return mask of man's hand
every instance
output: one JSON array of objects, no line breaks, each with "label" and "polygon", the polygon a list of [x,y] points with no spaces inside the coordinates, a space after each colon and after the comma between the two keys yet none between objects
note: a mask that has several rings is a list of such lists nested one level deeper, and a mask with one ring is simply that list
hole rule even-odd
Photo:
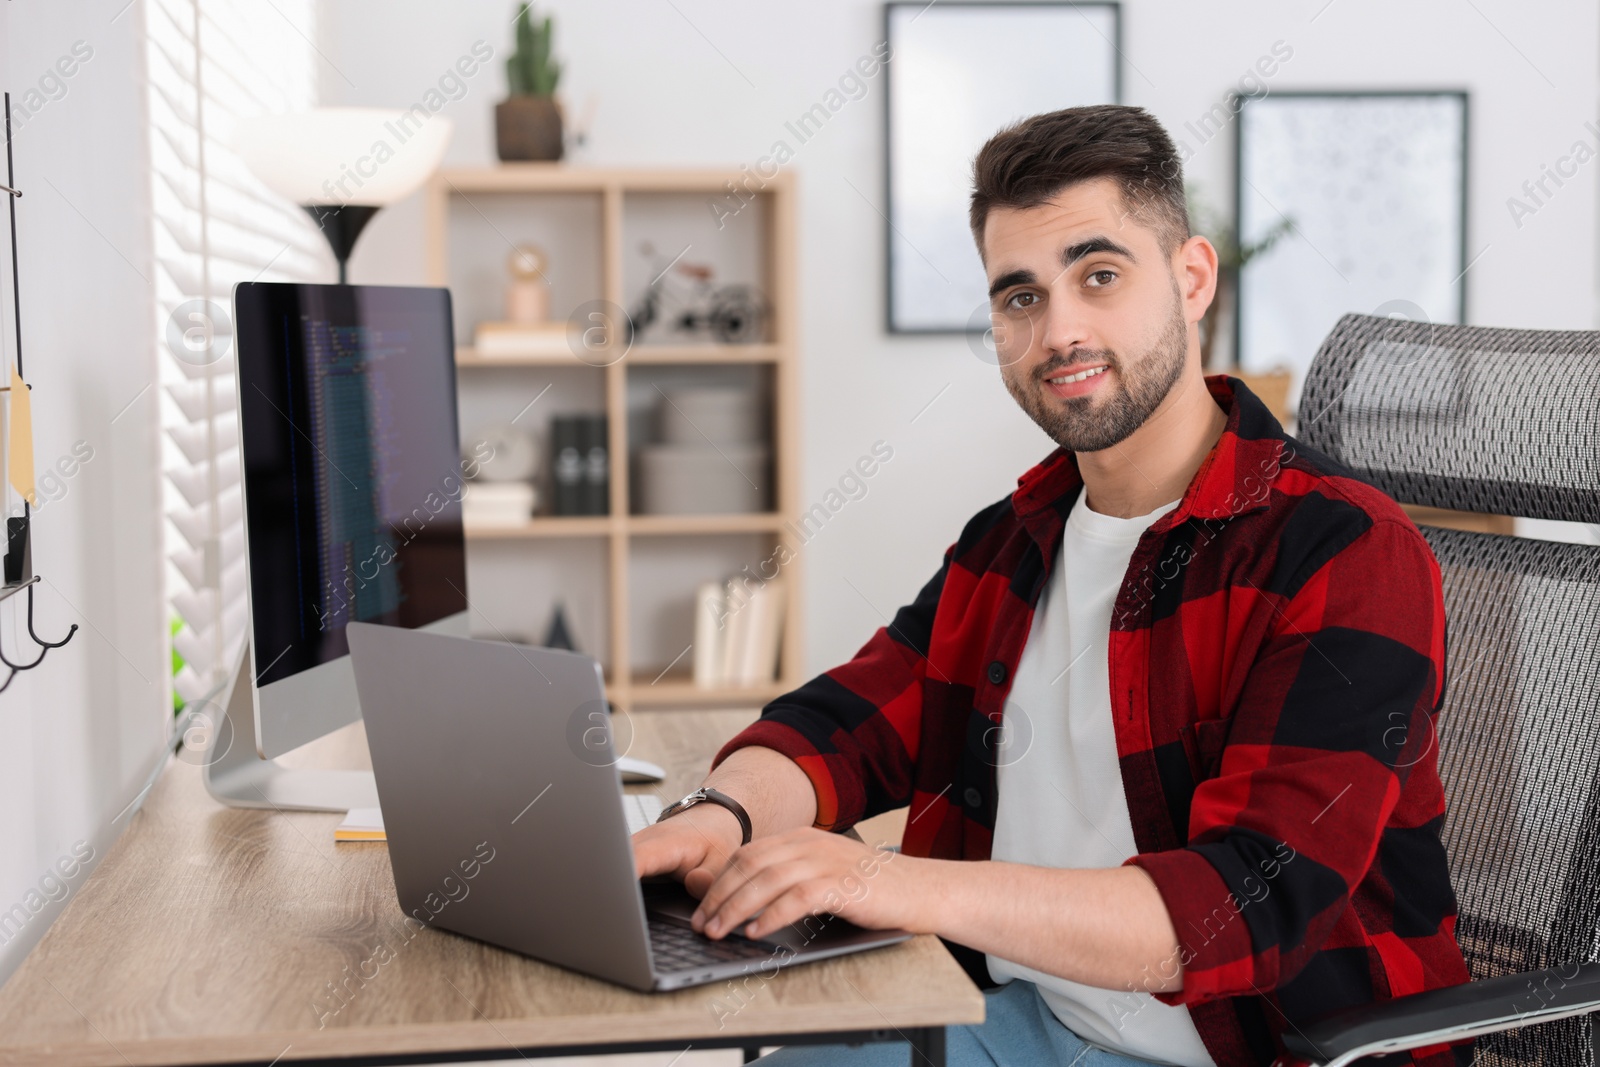
[{"label": "man's hand", "polygon": [[729,811],[717,804],[701,803],[635,833],[632,838],[637,876],[642,877],[661,874],[670,874],[682,881],[693,895],[701,897],[727,864],[729,856],[741,846],[742,830],[737,818]]},{"label": "man's hand", "polygon": [[696,930],[716,939],[743,926],[742,933],[754,940],[818,912],[837,914],[862,927],[920,929],[928,900],[936,894],[927,861],[902,856],[884,847],[872,848],[852,838],[809,827],[758,839],[735,851],[703,896],[691,923]]},{"label": "man's hand", "polygon": [[[715,803],[699,803],[633,835],[636,870],[639,878],[669,873],[682,881],[691,894],[700,898],[723,870],[731,854],[740,847],[743,835],[739,820],[727,809]],[[735,751],[703,782],[738,800],[750,816],[755,838],[814,823],[817,814],[815,793],[808,777],[794,762],[774,750],[749,746]]]}]

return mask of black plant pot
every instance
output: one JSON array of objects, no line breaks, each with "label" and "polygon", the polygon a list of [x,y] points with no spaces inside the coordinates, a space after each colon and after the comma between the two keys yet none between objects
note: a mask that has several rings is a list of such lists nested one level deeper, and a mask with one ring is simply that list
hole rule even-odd
[{"label": "black plant pot", "polygon": [[512,96],[496,105],[496,135],[498,156],[503,161],[556,161],[563,157],[563,128],[561,111],[553,97]]}]

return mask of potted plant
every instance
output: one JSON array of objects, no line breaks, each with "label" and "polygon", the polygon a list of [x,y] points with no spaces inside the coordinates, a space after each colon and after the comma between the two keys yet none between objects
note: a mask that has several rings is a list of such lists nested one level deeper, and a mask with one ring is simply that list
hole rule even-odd
[{"label": "potted plant", "polygon": [[1232,325],[1240,272],[1251,260],[1267,251],[1295,229],[1295,223],[1289,218],[1281,218],[1255,242],[1241,243],[1232,223],[1223,219],[1199,198],[1194,187],[1186,187],[1189,212],[1195,231],[1206,236],[1217,250],[1219,269],[1215,296],[1200,325],[1202,364],[1207,370],[1220,371],[1234,368],[1238,355],[1229,351],[1224,358],[1218,352],[1217,338],[1220,330]]},{"label": "potted plant", "polygon": [[563,157],[562,115],[554,94],[561,72],[561,64],[550,55],[553,32],[552,19],[547,16],[536,26],[533,20],[530,3],[523,2],[515,20],[516,49],[506,62],[508,98],[496,105],[496,135],[498,156],[503,161],[553,161]]}]

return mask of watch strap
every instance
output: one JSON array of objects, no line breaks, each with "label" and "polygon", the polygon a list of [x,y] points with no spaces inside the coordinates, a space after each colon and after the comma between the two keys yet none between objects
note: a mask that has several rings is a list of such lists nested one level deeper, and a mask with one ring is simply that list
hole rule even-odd
[{"label": "watch strap", "polygon": [[701,803],[708,802],[721,806],[733,814],[740,824],[742,839],[741,844],[749,844],[753,836],[752,822],[745,808],[734,799],[714,788],[704,787],[691,793],[670,805],[661,812],[656,821],[660,822],[689,808]]}]

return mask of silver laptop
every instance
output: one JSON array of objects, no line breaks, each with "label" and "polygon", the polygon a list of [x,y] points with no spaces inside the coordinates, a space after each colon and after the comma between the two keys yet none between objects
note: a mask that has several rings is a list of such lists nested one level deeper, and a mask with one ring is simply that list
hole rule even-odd
[{"label": "silver laptop", "polygon": [[895,943],[912,936],[904,931],[866,931],[832,915],[809,918],[758,942],[731,934],[717,942],[693,932],[688,919],[698,903],[674,881],[641,883],[637,878],[598,662],[582,654],[351,622],[347,634],[401,908],[421,922],[640,990],[671,990]]}]

